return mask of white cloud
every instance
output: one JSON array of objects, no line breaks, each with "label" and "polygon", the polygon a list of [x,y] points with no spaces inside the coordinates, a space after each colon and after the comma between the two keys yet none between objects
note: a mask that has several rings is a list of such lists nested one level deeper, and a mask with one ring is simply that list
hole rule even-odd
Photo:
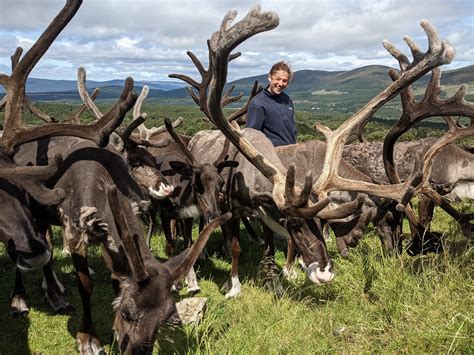
[{"label": "white cloud", "polygon": [[[470,0],[419,0],[414,3],[398,0],[307,0],[281,1],[260,0],[263,11],[276,11],[280,18],[280,25],[272,31],[254,36],[237,48],[243,55],[230,65],[229,80],[265,73],[271,63],[280,59],[289,60],[295,69],[347,70],[370,64],[395,65],[395,61],[380,45],[386,37],[402,50],[407,48],[402,39],[407,34],[416,40],[422,49],[426,49],[426,37],[419,24],[421,18],[427,18],[436,26],[441,37],[447,39],[455,46],[457,55],[451,67],[473,65],[474,3]],[[193,51],[203,62],[207,62],[206,41],[217,28],[228,9],[238,9],[240,19],[255,2],[246,0],[236,1],[224,0],[201,1],[103,0],[84,2],[76,15],[56,40],[32,73],[32,77],[75,79],[77,66],[85,66],[91,80],[106,80],[131,76],[136,79],[166,80],[169,73],[181,72],[193,76],[197,73],[186,54],[187,49]],[[0,5],[0,35],[2,42],[0,62],[1,68],[9,67],[9,57],[18,45],[27,50],[63,6],[64,1],[52,0],[33,1],[23,0],[1,0]]]}]

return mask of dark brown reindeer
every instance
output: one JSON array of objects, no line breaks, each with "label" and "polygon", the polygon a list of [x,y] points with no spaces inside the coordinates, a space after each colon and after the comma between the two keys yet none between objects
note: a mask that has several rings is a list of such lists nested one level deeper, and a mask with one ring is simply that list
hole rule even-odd
[{"label": "dark brown reindeer", "polygon": [[[147,147],[163,148],[169,145],[170,139],[165,139],[152,141],[132,136],[132,132],[137,128],[142,127],[147,115],[145,113],[141,114],[139,110],[149,88],[145,87],[142,91],[135,103],[133,110],[133,121],[122,129],[118,129],[112,133],[112,138],[108,148],[113,151],[118,150],[126,162],[132,175],[149,199],[155,199],[160,200],[166,198],[173,190],[173,186],[168,183],[165,178],[160,172],[154,157],[148,152]],[[94,97],[88,94],[86,83],[86,71],[81,66],[78,70],[78,90],[83,102],[83,106],[89,110],[96,120],[100,120],[103,115],[99,108],[94,103]],[[80,124],[80,109],[74,117],[74,122]]]},{"label": "dark brown reindeer", "polygon": [[[48,180],[48,186],[64,189],[64,199],[55,208],[40,208],[36,217],[41,223],[41,229],[52,223],[63,226],[65,239],[69,246],[77,277],[83,308],[82,321],[76,337],[81,353],[101,353],[101,347],[93,326],[90,298],[93,286],[87,263],[87,246],[96,242],[101,245],[103,257],[112,274],[115,286],[120,295],[114,303],[116,312],[114,323],[120,349],[123,353],[151,353],[157,329],[175,310],[170,285],[183,278],[200,253],[212,230],[227,220],[231,215],[224,215],[211,222],[201,234],[196,244],[179,255],[162,264],[155,260],[145,241],[141,224],[137,214],[139,205],[143,198],[140,188],[129,173],[128,168],[121,156],[88,141],[64,136],[73,135],[92,138],[103,146],[107,143],[108,136],[122,120],[125,114],[134,104],[136,97],[133,91],[133,79],[127,79],[123,92],[117,103],[96,124],[84,126],[62,124],[25,128],[19,136],[21,124],[25,82],[28,74],[81,5],[81,1],[70,0],[27,54],[15,67],[11,76],[0,76],[1,83],[7,88],[7,102],[5,106],[6,129],[1,143],[5,151],[13,153],[17,165],[39,165],[49,162],[59,150],[64,155],[64,161],[57,173]],[[97,128],[103,126],[108,130],[107,134]],[[37,130],[52,138],[42,138]],[[23,69],[23,76],[18,74]]]},{"label": "dark brown reindeer", "polygon": [[[50,125],[39,127],[26,127],[22,121],[22,111],[24,107],[47,122],[55,121],[35,108],[25,95],[25,85],[26,79],[36,63],[65,25],[78,9],[79,4],[70,4],[67,10],[60,13],[61,18],[52,23],[48,34],[49,38],[42,36],[25,55],[20,61],[23,50],[19,47],[11,57],[12,69],[11,75],[0,74],[0,84],[6,88],[6,94],[2,100],[1,106],[5,111],[4,130],[1,141],[1,148],[2,166],[6,163],[11,166],[12,162],[10,157],[19,144],[41,138],[60,135],[73,135],[81,137],[89,137],[98,144],[105,145],[112,130],[120,124],[122,118],[110,115],[100,122],[86,129],[76,129],[70,125]],[[17,249],[25,268],[29,265],[40,266],[40,261],[47,262],[45,255],[51,255],[43,232],[38,230],[38,226],[26,220],[20,222],[11,216],[11,210],[7,213],[2,213],[2,218],[6,218],[5,223],[10,226],[2,237],[9,246],[11,256],[15,254],[14,249]],[[54,197],[53,193],[59,193],[60,188],[50,192],[44,187],[40,188],[39,182],[35,180],[33,172],[26,172],[38,170],[41,176],[40,180],[45,181],[46,167],[23,167],[14,169],[14,176],[9,178],[9,182],[13,181],[16,185],[14,198],[24,206],[18,207],[16,217],[22,217],[30,218],[30,197],[46,206],[53,205],[59,202],[58,196]],[[25,292],[21,282],[21,274],[18,269],[16,275],[15,289],[12,293],[12,314],[24,314],[29,311],[24,298]],[[49,265],[43,267],[48,285],[47,298],[55,308],[68,307],[67,303],[62,300]],[[1,207],[6,209],[9,204],[6,199]],[[20,198],[25,190],[29,197]],[[12,185],[8,185],[3,191],[11,189]],[[24,201],[28,201],[28,206],[24,205]],[[5,172],[11,168],[4,167]]]},{"label": "dark brown reindeer", "polygon": [[[192,227],[194,217],[202,217],[205,223],[207,223],[221,214],[218,204],[224,182],[220,174],[225,167],[236,167],[236,163],[220,157],[212,164],[199,164],[187,147],[187,137],[177,134],[173,129],[182,122],[181,117],[172,123],[166,119],[164,127],[148,129],[139,118],[147,115],[141,112],[141,106],[149,90],[145,85],[134,107],[133,117],[134,121],[130,124],[131,128],[128,133],[129,139],[136,144],[146,145],[146,154],[150,155],[164,176],[173,187],[173,189],[167,198],[153,199],[150,209],[151,220],[148,238],[151,238],[152,229],[157,210],[160,215],[166,240],[166,253],[169,257],[175,254],[175,243],[173,238],[171,226],[173,221],[180,222],[183,235],[188,247],[192,242]],[[188,287],[188,293],[196,293],[200,291],[194,271],[192,267],[186,279]],[[130,133],[137,125],[141,136],[131,136]],[[157,142],[171,140],[170,144],[163,146],[158,146]],[[122,133],[122,137],[127,135]]]},{"label": "dark brown reindeer", "polygon": [[16,266],[15,284],[10,296],[11,300],[10,312],[12,316],[25,315],[30,311],[26,299],[26,291],[22,282],[22,272],[42,267],[44,273],[48,291],[44,296],[55,309],[69,309],[69,304],[61,297],[60,289],[55,280],[54,275],[49,265],[52,254],[45,235],[39,231],[31,210],[31,198],[40,201],[45,206],[57,205],[64,196],[64,191],[58,189],[50,190],[45,187],[45,181],[55,174],[59,167],[60,159],[45,167],[16,167],[10,158],[0,153],[0,241],[5,244],[7,253]]},{"label": "dark brown reindeer", "polygon": [[[415,190],[411,185],[417,183],[419,179],[414,176],[403,183],[383,185],[360,181],[350,180],[340,176],[337,171],[341,161],[343,147],[351,132],[370,118],[382,106],[411,84],[434,68],[450,62],[455,54],[450,44],[439,40],[436,31],[427,20],[420,22],[428,37],[429,47],[427,53],[422,53],[411,39],[405,38],[415,56],[412,63],[397,49],[387,41],[383,42],[385,47],[396,59],[403,58],[407,64],[401,66],[401,74],[390,86],[378,95],[344,123],[334,132],[326,127],[317,124],[318,129],[326,136],[328,143],[322,172],[314,184],[308,175],[300,193],[291,186],[294,181],[294,168],[290,167],[287,175],[249,142],[242,133],[228,122],[220,108],[221,96],[226,81],[227,63],[236,56],[230,52],[244,40],[259,32],[275,27],[279,21],[273,13],[260,13],[259,9],[255,8],[249,12],[245,18],[231,27],[231,22],[236,17],[236,12],[229,13],[223,21],[220,31],[215,33],[209,42],[210,52],[210,66],[212,70],[207,101],[212,121],[253,165],[254,164],[273,184],[272,198],[277,207],[287,214],[296,214],[307,217],[319,215],[310,199],[310,192],[322,200],[318,204],[322,204],[329,191],[354,191],[395,200],[398,210],[402,211],[415,192],[419,193],[425,188],[426,175],[423,175],[422,184]],[[192,79],[185,80],[199,90],[199,86]],[[429,166],[432,155],[425,158],[425,166]],[[198,68],[202,75],[205,72],[200,64]]]}]

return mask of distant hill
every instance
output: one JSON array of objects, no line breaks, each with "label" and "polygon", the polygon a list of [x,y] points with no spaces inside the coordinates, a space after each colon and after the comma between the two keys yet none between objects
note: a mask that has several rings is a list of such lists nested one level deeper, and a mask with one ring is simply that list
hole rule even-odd
[{"label": "distant hill", "polygon": [[[26,90],[28,94],[56,92],[77,92],[77,81],[73,80],[56,80],[33,78],[27,78]],[[135,86],[141,87],[145,85],[149,86],[151,89],[155,89],[165,91],[173,90],[185,87],[185,84],[179,81],[172,82],[164,81],[135,81]],[[124,80],[115,79],[117,80],[103,81],[104,82],[88,80],[86,82],[87,87],[93,89],[107,87],[123,87],[124,84]],[[0,87],[0,93],[5,93],[3,87]]]},{"label": "distant hill", "polygon": [[[341,105],[365,103],[391,83],[388,73],[390,67],[375,65],[363,67],[348,71],[332,71],[306,70],[296,71],[294,79],[287,91],[292,97],[298,109],[306,110],[321,105],[328,107]],[[73,100],[79,100],[76,81],[37,79],[28,79],[27,92],[31,100],[38,101]],[[135,88],[138,93],[143,85],[150,86],[149,100],[160,99],[169,101],[178,100],[181,104],[186,101],[192,102],[185,88],[185,84],[180,82],[156,82],[136,81]],[[472,93],[474,86],[474,65],[442,72],[441,84],[445,86],[459,86],[465,83],[469,85]],[[112,80],[107,82],[88,81],[87,86],[91,89],[98,87],[102,91],[98,99],[114,99],[120,95],[124,80]],[[256,79],[262,86],[267,84],[267,73],[256,76],[239,79],[228,84],[235,86],[234,95],[243,92],[247,97]],[[430,75],[426,75],[414,85],[418,87],[428,82]]]}]

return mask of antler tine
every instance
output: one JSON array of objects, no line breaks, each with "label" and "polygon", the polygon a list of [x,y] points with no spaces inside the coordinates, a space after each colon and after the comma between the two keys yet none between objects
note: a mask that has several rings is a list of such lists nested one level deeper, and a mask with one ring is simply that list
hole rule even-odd
[{"label": "antler tine", "polygon": [[[69,120],[76,124],[80,124],[80,117],[82,114],[87,108],[87,106],[83,103],[78,109],[71,119]],[[100,94],[100,89],[96,87],[90,96],[90,98],[93,102]]]},{"label": "antler tine", "polygon": [[[24,101],[26,108],[33,114],[42,120],[47,123],[55,123],[57,122],[54,118],[53,116],[50,116],[43,112],[38,108],[32,104],[32,103],[25,94]],[[15,52],[11,57],[11,61],[12,73],[18,64],[23,50],[21,47],[18,47]],[[6,104],[6,95],[4,98]]]},{"label": "antler tine", "polygon": [[[151,132],[150,137],[153,137],[158,135],[167,131],[166,127],[164,125],[159,127],[154,127],[150,129]],[[179,126],[184,122],[184,119],[182,117],[178,117],[175,121],[172,122],[172,126],[173,128],[177,128]]]},{"label": "antler tine", "polygon": [[135,118],[134,119],[134,120],[129,123],[125,128],[119,135],[126,145],[132,140],[131,135],[134,130],[139,126],[143,124],[146,118],[146,116],[139,116]]},{"label": "antler tine", "polygon": [[[138,128],[140,140],[148,140],[153,132],[153,129],[148,129],[144,123],[145,118],[146,120],[147,114],[145,113],[141,113],[142,104],[147,97],[149,93],[149,87],[146,85],[144,85],[140,93],[134,106],[132,116],[134,120],[138,119],[140,117],[144,118],[143,122],[135,128]],[[131,130],[129,136],[133,133]]]},{"label": "antler tine", "polygon": [[144,101],[147,97],[149,93],[149,87],[146,85],[144,85],[140,93],[134,106],[132,115],[133,119],[135,119],[142,115],[141,112],[142,105]]},{"label": "antler tine", "polygon": [[[146,85],[144,85],[138,97],[133,109],[133,113],[132,116],[134,120],[135,120],[140,117],[144,118],[143,122],[139,125],[137,127],[139,132],[140,138],[149,139],[149,137],[151,133],[144,123],[145,117],[146,119],[146,113],[142,114],[141,111],[142,105],[144,101],[148,95],[149,91],[149,87]],[[133,132],[130,132],[130,136],[131,134]]]},{"label": "antler tine", "polygon": [[57,121],[54,117],[49,115],[45,113],[35,106],[33,104],[25,95],[25,105],[28,110],[33,114],[42,120],[47,123],[57,123]]},{"label": "antler tine", "polygon": [[[193,99],[199,107],[202,112],[210,119],[209,109],[207,105],[207,89],[212,78],[212,74],[210,69],[206,70],[203,66],[199,59],[190,51],[186,52],[190,58],[195,66],[198,70],[201,76],[201,82],[199,83],[190,77],[185,75],[179,74],[169,74],[168,76],[171,78],[176,78],[184,81],[190,85],[199,92],[197,96],[191,88],[187,88],[187,89]],[[212,68],[212,60],[210,48],[209,47],[211,42],[207,41],[207,45],[209,50],[209,68]]]},{"label": "antler tine", "polygon": [[87,90],[86,81],[86,70],[82,67],[78,67],[77,79],[78,89],[81,99],[88,109],[94,116],[96,120],[98,120],[104,115],[95,104],[92,99],[89,95]]},{"label": "antler tine", "polygon": [[7,95],[5,94],[3,98],[0,101],[0,110],[3,110],[5,107],[7,99]]},{"label": "antler tine", "polygon": [[126,146],[132,143],[135,145],[139,145],[143,146],[148,147],[162,148],[167,146],[170,144],[170,140],[166,139],[155,142],[153,142],[148,139],[143,139],[137,138],[132,136],[132,132],[138,127],[143,124],[146,119],[145,115],[138,117],[129,123],[121,133],[117,132],[120,137]]},{"label": "antler tine", "polygon": [[249,105],[254,96],[258,94],[258,93],[262,91],[262,87],[258,84],[258,81],[255,81],[254,83],[248,99],[245,105],[237,111],[231,114],[227,119],[230,123],[231,122],[238,119],[244,115],[245,115],[248,110]]},{"label": "antler tine", "polygon": [[[145,146],[150,147],[163,147],[169,144],[169,139],[162,142],[151,142],[150,139],[154,136],[158,135],[166,131],[165,126],[147,128],[144,122],[147,117],[147,114],[141,112],[142,105],[144,101],[147,97],[149,93],[149,86],[143,86],[140,94],[134,106],[132,115],[134,120],[127,128],[130,128],[131,130],[126,129],[127,133],[126,139],[132,141],[136,144]],[[180,117],[173,122],[173,127],[179,126],[184,120]],[[139,133],[138,137],[133,135],[133,131],[138,127]],[[140,119],[140,123],[132,123],[137,120]]]},{"label": "antler tine", "polygon": [[223,108],[224,107],[231,103],[239,101],[242,98],[243,94],[242,92],[236,96],[231,96],[232,92],[235,87],[235,85],[231,85],[227,90],[223,97],[221,104]]},{"label": "antler tine", "polygon": [[183,141],[176,132],[173,127],[170,120],[167,117],[165,120],[165,124],[166,128],[173,139],[177,144],[181,151],[185,156],[192,164],[193,166],[197,166],[198,165],[195,160],[192,154]]}]

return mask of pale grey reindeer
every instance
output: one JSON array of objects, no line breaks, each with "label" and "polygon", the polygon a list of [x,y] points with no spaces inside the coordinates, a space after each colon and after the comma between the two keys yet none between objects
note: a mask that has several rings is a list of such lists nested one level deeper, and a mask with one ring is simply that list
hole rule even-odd
[{"label": "pale grey reindeer", "polygon": [[[455,200],[474,199],[474,155],[452,143],[441,148],[434,158],[432,169],[429,179],[432,187],[441,195]],[[343,158],[375,180],[383,184],[389,183],[389,179],[385,170],[383,155],[383,142],[365,142],[348,145],[344,148]],[[426,138],[419,140],[396,142],[394,152],[394,162],[396,171],[403,182],[417,166],[416,162],[422,160],[424,155],[436,142],[437,138]],[[470,215],[459,214],[457,219],[463,232],[466,236],[471,236],[473,231]],[[421,210],[421,222],[429,228],[433,212],[433,202],[429,199],[428,211]]]}]

